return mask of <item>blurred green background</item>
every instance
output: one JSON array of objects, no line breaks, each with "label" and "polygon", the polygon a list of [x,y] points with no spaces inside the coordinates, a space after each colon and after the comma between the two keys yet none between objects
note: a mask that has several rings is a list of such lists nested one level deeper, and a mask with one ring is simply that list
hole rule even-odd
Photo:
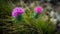
[{"label": "blurred green background", "polygon": [[[35,0],[29,0],[29,2],[27,1],[27,3],[24,3],[23,1],[20,0],[0,0],[0,34],[54,34],[55,33],[55,34],[58,34],[58,33],[54,32],[55,28],[56,27],[55,24],[53,24],[53,22],[51,22],[49,16],[48,16],[48,19],[46,19],[47,18],[46,16],[48,15],[46,15],[47,10],[49,8],[49,11],[51,9],[51,4],[48,3],[45,3],[40,1],[35,1]],[[14,20],[14,18],[11,16],[11,14],[14,7],[17,7],[17,6],[23,7],[26,10],[26,13],[23,16],[24,17],[23,21],[17,22]],[[42,16],[39,17],[38,19],[34,19],[34,18],[32,18],[31,16],[34,16],[32,15],[33,14],[33,8],[38,5],[42,6],[44,8],[44,12],[42,13]],[[47,5],[47,7],[45,7],[45,4]],[[47,7],[49,7],[47,8]],[[33,2],[32,1],[33,1]],[[44,7],[45,7],[45,8]]]}]

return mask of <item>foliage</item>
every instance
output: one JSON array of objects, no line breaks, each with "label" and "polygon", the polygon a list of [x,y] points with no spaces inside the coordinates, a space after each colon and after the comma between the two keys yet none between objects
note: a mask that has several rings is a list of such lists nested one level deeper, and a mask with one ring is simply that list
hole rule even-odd
[{"label": "foliage", "polygon": [[[34,13],[33,9],[30,9],[28,10],[26,5],[23,3],[23,5],[24,6],[20,5],[25,8],[26,11],[27,12],[22,15],[23,16],[23,20],[22,21],[18,21],[14,18],[11,16],[12,9],[15,7],[16,7],[16,5],[10,1],[8,1],[5,3],[1,0],[0,3],[0,19],[1,27],[0,28],[3,33],[4,34],[53,34],[55,27],[55,25],[50,21],[46,20],[45,16],[46,18],[45,9],[41,15],[40,13],[40,15],[37,19],[35,18],[34,17],[36,13]],[[33,5],[33,7],[34,7],[34,6]]]}]

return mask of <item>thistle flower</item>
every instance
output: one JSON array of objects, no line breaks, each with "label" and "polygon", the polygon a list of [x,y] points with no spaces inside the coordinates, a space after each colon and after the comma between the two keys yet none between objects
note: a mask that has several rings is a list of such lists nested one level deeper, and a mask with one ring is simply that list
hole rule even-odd
[{"label": "thistle flower", "polygon": [[39,18],[41,13],[42,13],[43,9],[41,6],[38,6],[34,8],[34,10],[36,13],[35,18]]},{"label": "thistle flower", "polygon": [[34,8],[34,11],[39,14],[42,13],[43,9],[41,6],[38,6]]},{"label": "thistle flower", "polygon": [[12,14],[13,17],[17,17],[23,14],[24,13],[24,9],[21,7],[17,7],[13,9]]}]

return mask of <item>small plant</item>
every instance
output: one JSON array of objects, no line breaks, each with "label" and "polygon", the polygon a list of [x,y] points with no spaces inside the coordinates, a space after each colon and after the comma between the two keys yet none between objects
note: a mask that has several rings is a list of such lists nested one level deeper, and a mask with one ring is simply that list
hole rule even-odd
[{"label": "small plant", "polygon": [[[44,16],[45,15],[43,12],[44,12],[43,9],[41,6],[38,6],[34,8],[34,11],[33,10],[30,10],[30,11],[26,11],[23,9],[19,7],[14,9],[13,9],[12,16],[16,18],[15,20],[17,25],[16,26],[20,25],[21,23],[23,24],[23,23],[25,23],[33,28],[36,28],[37,30],[36,32],[39,31],[37,34],[39,33],[39,34],[52,34],[54,30],[55,27],[54,27],[54,24],[51,22],[50,21],[47,22],[47,21],[46,22],[44,17],[46,16]],[[23,18],[23,21],[21,21],[21,19]],[[31,17],[33,15],[33,17]],[[19,23],[17,24],[17,22]],[[28,26],[27,28],[29,28]],[[19,18],[20,18],[20,21]],[[28,32],[25,32],[28,33]],[[26,10],[27,10],[27,9]],[[44,19],[43,18],[44,18]],[[51,23],[52,23],[52,24]],[[32,33],[32,32],[31,33]],[[34,33],[35,33],[35,32]]]},{"label": "small plant", "polygon": [[[3,32],[3,34],[53,34],[55,28],[55,25],[50,21],[50,18],[47,19],[45,12],[47,12],[46,9],[39,5],[38,7],[33,1],[33,6],[31,7],[26,6],[26,4],[23,3],[23,1],[21,3],[20,2],[18,2],[18,0],[17,0],[17,3],[16,0],[13,1],[11,0],[11,1],[10,0],[8,1],[8,0],[5,1],[4,0],[2,0],[0,2],[1,5],[0,6],[1,6],[0,11],[2,12],[0,14],[1,17],[0,18],[1,18],[0,21],[2,24],[1,25],[2,27],[0,27]],[[41,3],[41,5],[44,3]],[[6,18],[7,20],[5,20]],[[1,20],[1,19],[3,19]],[[20,0],[19,0],[20,1]],[[16,2],[16,3],[15,2]],[[21,4],[21,5],[20,4]],[[30,5],[30,4],[29,4]],[[36,5],[36,6],[35,5]],[[15,7],[15,8],[14,8]],[[28,7],[28,8],[27,7]]]}]

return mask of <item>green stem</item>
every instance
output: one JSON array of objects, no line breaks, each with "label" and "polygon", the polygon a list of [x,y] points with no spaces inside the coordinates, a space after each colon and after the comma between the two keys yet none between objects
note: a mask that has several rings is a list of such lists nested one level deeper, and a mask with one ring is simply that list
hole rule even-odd
[{"label": "green stem", "polygon": [[16,17],[17,21],[22,21],[22,15],[18,16],[17,19]]},{"label": "green stem", "polygon": [[39,18],[40,14],[36,14],[35,17],[36,19]]}]

